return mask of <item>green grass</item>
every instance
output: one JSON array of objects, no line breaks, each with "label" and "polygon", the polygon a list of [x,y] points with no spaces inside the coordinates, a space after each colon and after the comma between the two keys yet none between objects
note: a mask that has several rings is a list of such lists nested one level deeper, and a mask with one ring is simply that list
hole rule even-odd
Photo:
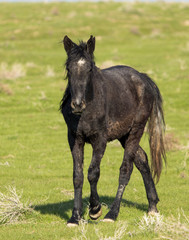
[{"label": "green grass", "polygon": [[[67,229],[66,222],[71,215],[73,203],[72,168],[72,160],[67,141],[67,131],[66,126],[58,109],[61,98],[66,85],[64,67],[66,55],[61,42],[66,33],[75,43],[80,39],[87,40],[92,33],[96,38],[96,50],[95,54],[97,66],[123,64],[131,66],[142,72],[147,72],[156,82],[163,96],[169,148],[167,152],[167,166],[164,170],[157,188],[160,200],[158,208],[163,216],[168,219],[172,216],[177,220],[179,212],[184,211],[185,216],[189,216],[189,166],[188,142],[189,136],[189,106],[188,102],[189,90],[189,44],[188,35],[189,27],[189,4],[141,3],[82,3],[73,3],[32,4],[26,3],[12,4],[0,3],[0,136],[0,192],[6,191],[5,187],[10,185],[23,192],[23,201],[30,201],[35,208],[35,212],[16,224],[0,226],[0,239],[109,239],[116,239],[116,229],[121,230],[121,226],[125,227],[123,239],[152,239],[166,235],[176,239],[181,239],[182,234],[172,234],[146,230],[142,232],[137,225],[146,212],[148,206],[142,179],[138,171],[134,169],[130,182],[126,189],[117,222],[110,225],[101,222],[97,224],[91,222],[74,229]],[[108,206],[112,203],[117,189],[119,170],[122,161],[123,151],[116,141],[109,144],[101,165],[101,176],[98,187],[101,200],[105,205],[103,209],[103,216],[108,212]],[[84,171],[85,175],[83,192],[84,206],[84,218],[88,220],[88,209],[89,185],[87,181],[87,169],[89,165],[92,151],[90,146],[86,146]],[[7,79],[5,69],[1,68],[1,63],[6,63],[9,74],[16,63],[20,64],[25,74],[15,79]],[[142,145],[149,154],[147,136],[140,141]],[[183,236],[187,239],[188,235],[187,228],[183,228]],[[185,217],[181,214],[183,222]]]}]

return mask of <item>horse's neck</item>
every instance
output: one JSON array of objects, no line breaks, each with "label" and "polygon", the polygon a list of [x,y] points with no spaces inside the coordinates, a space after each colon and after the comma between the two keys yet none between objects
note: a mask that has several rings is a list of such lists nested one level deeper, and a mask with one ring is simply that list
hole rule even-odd
[{"label": "horse's neck", "polygon": [[104,104],[105,98],[104,86],[103,79],[100,69],[96,68],[94,74],[92,78],[92,89],[93,87],[92,92],[93,96],[92,101],[96,104]]},{"label": "horse's neck", "polygon": [[96,68],[92,78],[93,92],[95,100],[99,100],[98,99],[102,94],[103,88],[103,84],[100,70],[97,68]]}]

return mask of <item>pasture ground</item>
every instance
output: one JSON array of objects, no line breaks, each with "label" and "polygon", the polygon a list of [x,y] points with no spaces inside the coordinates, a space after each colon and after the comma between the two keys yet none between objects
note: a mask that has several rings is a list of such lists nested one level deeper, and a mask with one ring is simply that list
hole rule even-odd
[{"label": "pasture ground", "polygon": [[[88,3],[53,3],[49,4],[39,3],[0,3],[0,180],[0,192],[6,192],[6,186],[14,186],[18,192],[22,192],[22,202],[31,203],[35,210],[16,223],[0,225],[0,239],[46,239],[155,239],[189,239],[189,138],[189,56],[189,4],[179,3],[120,3],[108,2]],[[145,214],[148,206],[142,179],[139,172],[135,168],[128,186],[125,191],[118,220],[112,224],[91,221],[87,224],[82,223],[78,228],[68,229],[65,222],[70,218],[73,202],[72,169],[72,160],[67,141],[67,131],[66,126],[59,111],[59,103],[66,85],[64,67],[64,63],[66,56],[61,41],[66,34],[76,42],[80,39],[87,40],[91,34],[96,36],[96,66],[103,67],[119,64],[131,66],[142,72],[146,72],[155,80],[161,91],[164,101],[165,118],[167,126],[166,135],[167,163],[157,187],[160,200],[158,207],[160,214],[159,218],[146,218]],[[117,188],[119,169],[122,160],[123,152],[118,142],[115,141],[109,144],[101,164],[101,177],[98,185],[99,193],[103,206],[103,217],[114,199]],[[89,185],[87,179],[87,169],[90,163],[91,153],[91,147],[87,145],[85,149],[85,162],[84,171],[85,177],[83,191],[84,219],[89,220],[88,211]],[[149,155],[148,137],[144,136],[141,143]]]}]

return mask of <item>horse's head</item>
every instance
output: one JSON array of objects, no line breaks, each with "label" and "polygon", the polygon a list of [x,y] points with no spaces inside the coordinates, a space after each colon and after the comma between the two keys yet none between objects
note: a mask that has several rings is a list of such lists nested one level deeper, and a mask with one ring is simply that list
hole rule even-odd
[{"label": "horse's head", "polygon": [[70,88],[71,96],[72,100],[71,101],[72,112],[75,114],[81,114],[86,107],[87,94],[88,95],[92,94],[93,93],[89,93],[91,88],[91,78],[94,65],[93,54],[95,47],[95,37],[91,36],[87,43],[82,42],[78,45],[73,42],[66,36],[65,36],[63,41],[65,50],[67,54],[67,59],[66,64],[68,83]]}]

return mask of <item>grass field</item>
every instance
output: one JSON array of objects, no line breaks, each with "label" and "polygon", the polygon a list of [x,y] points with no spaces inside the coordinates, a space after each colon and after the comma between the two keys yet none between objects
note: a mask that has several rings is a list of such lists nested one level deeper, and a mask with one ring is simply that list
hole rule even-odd
[{"label": "grass field", "polygon": [[[141,3],[87,3],[73,3],[32,4],[26,3],[8,4],[0,3],[0,180],[0,193],[6,194],[8,186],[15,188],[19,195],[22,191],[21,203],[31,204],[34,210],[24,213],[11,224],[5,223],[0,225],[0,239],[38,239],[102,239],[189,239],[189,67],[189,4]],[[67,141],[67,131],[66,126],[59,111],[59,104],[66,85],[64,63],[66,56],[61,42],[66,33],[74,42],[80,39],[87,40],[92,33],[96,38],[96,65],[100,67],[106,67],[117,64],[123,64],[131,66],[142,72],[146,72],[155,80],[161,91],[164,101],[164,109],[167,128],[166,135],[167,165],[164,169],[160,181],[157,186],[160,201],[158,207],[161,215],[149,218],[145,215],[148,207],[145,191],[140,173],[134,169],[130,182],[125,191],[118,219],[115,223],[111,224],[89,221],[87,225],[83,223],[77,228],[71,229],[66,227],[66,222],[70,218],[73,204],[72,167],[72,160]],[[123,152],[117,141],[109,144],[101,164],[101,175],[98,187],[101,200],[103,204],[103,217],[114,199],[117,188],[119,169],[122,160]],[[84,209],[84,219],[89,220],[88,211],[89,185],[87,179],[87,169],[90,163],[91,153],[91,147],[86,145],[85,156],[83,197]],[[148,139],[145,135],[140,142],[149,154]]]}]

